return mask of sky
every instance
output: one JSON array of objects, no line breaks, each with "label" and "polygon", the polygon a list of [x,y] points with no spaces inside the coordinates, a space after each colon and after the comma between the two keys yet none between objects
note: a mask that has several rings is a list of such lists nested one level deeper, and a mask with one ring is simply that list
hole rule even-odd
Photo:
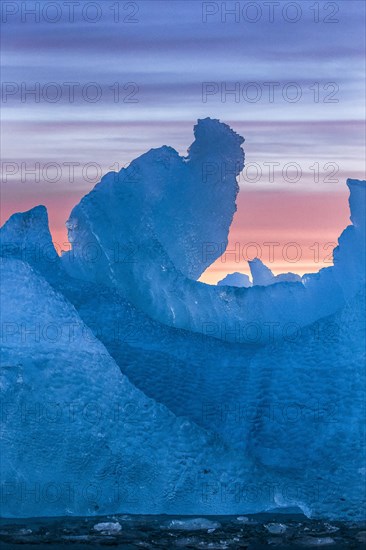
[{"label": "sky", "polygon": [[41,203],[47,206],[53,239],[62,249],[67,241],[65,223],[73,206],[97,183],[104,172],[120,169],[145,151],[166,144],[185,154],[193,139],[193,127],[198,118],[217,117],[245,137],[246,166],[238,179],[240,189],[227,252],[207,270],[200,280],[213,284],[233,270],[249,273],[246,260],[259,255],[275,273],[291,271],[302,274],[330,264],[332,249],[342,229],[349,223],[347,177],[364,179],[365,118],[365,4],[363,0],[319,1],[247,1],[205,2],[194,0],[99,1],[1,1],[2,32],[2,113],[1,122],[2,176],[2,223],[14,212],[27,210]]}]

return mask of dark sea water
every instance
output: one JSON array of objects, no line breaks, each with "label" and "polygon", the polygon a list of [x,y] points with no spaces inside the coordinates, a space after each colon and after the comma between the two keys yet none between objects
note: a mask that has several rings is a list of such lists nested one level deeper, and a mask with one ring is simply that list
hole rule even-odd
[{"label": "dark sea water", "polygon": [[357,549],[366,547],[366,523],[348,523],[336,521],[327,521],[311,520],[300,514],[278,514],[272,513],[242,516],[207,516],[203,517],[171,516],[140,516],[118,515],[105,517],[69,518],[40,518],[19,520],[7,519],[0,519],[0,539],[1,549],[18,548],[23,550],[48,547],[77,549],[115,547],[126,549],[231,549],[260,549],[264,548],[287,549],[325,548],[334,549]]}]

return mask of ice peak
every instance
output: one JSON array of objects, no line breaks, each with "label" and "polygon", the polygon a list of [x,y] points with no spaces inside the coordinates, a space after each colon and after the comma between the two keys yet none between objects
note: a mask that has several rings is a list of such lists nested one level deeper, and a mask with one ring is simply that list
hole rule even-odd
[{"label": "ice peak", "polygon": [[356,227],[364,227],[364,221],[366,217],[366,206],[364,196],[366,185],[366,180],[347,179],[347,185],[350,191],[349,201],[350,211],[350,217],[352,224]]},{"label": "ice peak", "polygon": [[244,167],[244,152],[241,146],[244,142],[244,138],[234,131],[226,124],[217,119],[208,118],[202,119],[198,119],[197,123],[194,127],[194,132],[195,140],[188,150],[188,160],[194,160],[203,159],[204,161],[209,157],[210,159],[214,158],[217,164],[222,164],[224,161],[228,166],[232,165],[232,171],[235,168],[237,176]]},{"label": "ice peak", "polygon": [[47,235],[52,241],[48,224],[48,215],[46,207],[42,205],[39,205],[27,211],[13,214],[4,224],[0,229],[0,235],[2,241],[6,240],[14,244],[25,240],[29,240],[30,236],[38,240],[37,234],[41,231],[41,235],[45,236]]},{"label": "ice peak", "polygon": [[19,258],[24,259],[34,267],[42,269],[46,266],[45,262],[53,266],[58,260],[58,256],[54,247],[49,227],[47,208],[43,205],[39,205],[27,211],[13,214],[8,220],[0,229],[0,233],[1,255],[5,256],[12,255]]},{"label": "ice peak", "polygon": [[268,286],[275,283],[280,282],[300,282],[302,278],[298,275],[290,272],[281,274],[276,276],[273,273],[259,258],[254,258],[253,260],[249,260],[248,263],[251,271],[253,282],[253,286]]},{"label": "ice peak", "polygon": [[31,226],[40,225],[46,224],[48,228],[48,217],[47,208],[43,205],[38,205],[25,212],[14,213],[1,228],[1,231],[7,227],[16,225],[18,230],[27,229]]},{"label": "ice peak", "polygon": [[206,119],[198,119],[197,123],[194,127],[194,135],[197,140],[203,137],[207,138],[212,140],[219,137],[224,137],[226,138],[231,137],[233,141],[237,142],[240,146],[246,140],[232,129],[227,124],[222,122],[218,119],[213,119],[209,117],[204,118]]},{"label": "ice peak", "polygon": [[[236,207],[235,202],[239,187],[236,179],[244,165],[244,153],[241,147],[244,139],[219,120],[207,118],[198,121],[194,129],[195,139],[186,158],[181,157],[175,149],[166,145],[157,149],[152,149],[131,162],[129,166],[118,173],[108,173],[102,180],[73,210],[68,222],[69,240],[72,244],[73,267],[78,265],[84,276],[88,270],[92,281],[97,277],[105,278],[111,274],[108,251],[115,249],[116,242],[120,248],[133,246],[145,260],[145,276],[149,270],[161,272],[163,266],[169,265],[190,279],[198,279],[205,269],[222,254],[221,242],[226,244],[230,227]],[[82,247],[91,243],[100,251],[100,257],[105,258],[108,275],[104,274],[101,266],[83,266]],[[123,273],[112,275],[125,282],[131,278],[131,286],[136,287],[134,265],[123,264]],[[68,260],[68,254],[61,257],[67,270],[72,268]],[[121,271],[121,267],[114,265],[113,271]],[[221,243],[213,247],[209,243]],[[94,272],[98,268],[98,275]]]},{"label": "ice peak", "polygon": [[248,262],[250,269],[252,277],[253,283],[255,285],[259,285],[266,286],[270,284],[274,281],[274,276],[271,270],[258,258],[254,258],[253,260],[249,260]]}]

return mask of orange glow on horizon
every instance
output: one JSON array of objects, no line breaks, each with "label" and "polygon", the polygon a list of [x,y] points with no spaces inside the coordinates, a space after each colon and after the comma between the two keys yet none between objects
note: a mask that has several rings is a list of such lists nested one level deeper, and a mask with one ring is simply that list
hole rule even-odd
[{"label": "orange glow on horizon", "polygon": [[200,281],[215,284],[229,273],[239,272],[251,275],[247,260],[258,256],[275,274],[293,272],[302,275],[308,272],[317,272],[322,268],[332,266],[332,250],[336,245],[340,234],[349,223],[348,191],[341,193],[311,193],[247,192],[243,191],[238,196],[237,204],[238,208],[230,230],[228,247],[222,256],[215,261],[201,276]]},{"label": "orange glow on horizon", "polygon": [[[257,256],[257,250],[253,243],[257,244],[261,260],[276,274],[290,271],[301,275],[308,272],[316,272],[323,267],[332,266],[332,251],[342,231],[349,223],[348,189],[343,192],[294,193],[288,192],[261,191],[255,192],[242,189],[237,200],[237,210],[230,230],[228,247],[222,256],[209,267],[199,280],[211,284],[215,284],[229,273],[237,271],[250,275],[249,267],[246,260]],[[41,202],[30,193],[17,197],[16,201],[10,201],[1,209],[3,222],[14,212],[25,211],[43,202],[48,210],[50,230],[58,253],[69,248],[65,223],[72,209],[85,194],[82,190],[64,195],[56,194]],[[293,260],[301,250],[301,256],[295,262]],[[223,246],[221,242],[216,245]],[[297,247],[290,244],[296,243]]]}]

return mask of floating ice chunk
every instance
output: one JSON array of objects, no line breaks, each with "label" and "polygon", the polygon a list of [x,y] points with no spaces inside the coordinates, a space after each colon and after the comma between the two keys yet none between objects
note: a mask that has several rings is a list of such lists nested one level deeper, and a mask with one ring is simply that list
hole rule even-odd
[{"label": "floating ice chunk", "polygon": [[193,518],[195,519],[179,520],[173,520],[168,523],[167,526],[168,529],[188,531],[215,530],[221,527],[221,524],[218,522],[212,521],[205,518]]},{"label": "floating ice chunk", "polygon": [[109,535],[119,533],[122,529],[122,527],[119,522],[103,522],[95,525],[94,525],[93,529],[95,530]]},{"label": "floating ice chunk", "polygon": [[242,523],[246,523],[249,522],[249,518],[245,516],[240,516],[236,518],[238,522]]},{"label": "floating ice chunk", "polygon": [[17,533],[19,535],[23,535],[21,536],[28,535],[29,535],[33,533],[33,531],[31,529],[24,528],[20,529]]},{"label": "floating ice chunk", "polygon": [[277,523],[271,523],[264,526],[270,534],[282,534],[287,530],[287,526],[285,524]]}]

